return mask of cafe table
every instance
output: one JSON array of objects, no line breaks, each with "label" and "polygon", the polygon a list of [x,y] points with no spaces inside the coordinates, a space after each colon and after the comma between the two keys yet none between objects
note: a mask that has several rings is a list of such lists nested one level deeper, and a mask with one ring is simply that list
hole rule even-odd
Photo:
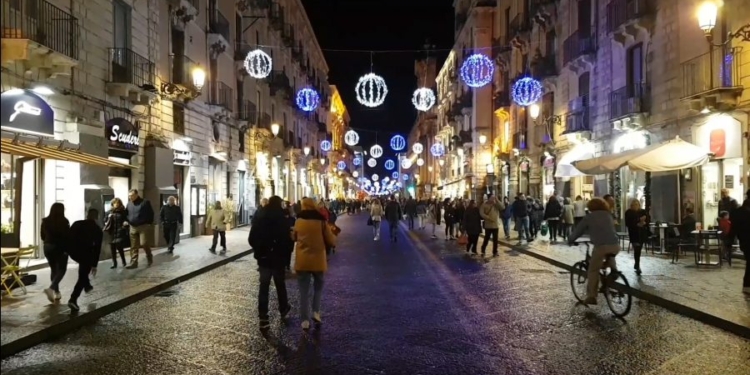
[{"label": "cafe table", "polygon": [[[694,230],[690,233],[696,237],[696,242],[695,259],[696,265],[715,266],[721,267],[723,262],[722,251],[722,244],[721,237],[722,231],[718,230]],[[718,261],[711,261],[711,249],[715,249],[717,252]]]}]

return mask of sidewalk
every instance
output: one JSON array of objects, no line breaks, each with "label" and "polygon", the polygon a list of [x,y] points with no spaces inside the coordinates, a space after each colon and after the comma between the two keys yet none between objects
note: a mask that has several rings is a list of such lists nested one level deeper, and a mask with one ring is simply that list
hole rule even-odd
[{"label": "sidewalk", "polygon": [[247,243],[249,226],[226,232],[228,252],[225,256],[212,254],[208,251],[211,241],[210,235],[182,240],[175,250],[174,255],[168,255],[165,249],[154,251],[154,265],[146,267],[145,255],[141,252],[141,265],[136,271],[122,267],[112,270],[110,260],[100,261],[96,278],[92,279],[93,291],[89,294],[84,293],[79,299],[80,312],[72,315],[67,305],[69,296],[77,279],[77,265],[69,264],[67,274],[59,287],[64,297],[59,304],[51,304],[41,290],[49,286],[49,268],[32,271],[38,278],[37,284],[27,286],[28,294],[24,295],[21,289],[14,289],[14,298],[3,295],[0,313],[1,340],[0,357],[5,358],[40,343],[67,333],[104,316],[191,278],[238,259],[252,253]]},{"label": "sidewalk", "polygon": [[[746,261],[734,259],[730,268],[726,263],[721,267],[696,267],[692,253],[682,256],[677,264],[671,263],[671,254],[658,255],[644,249],[641,259],[642,275],[637,276],[634,271],[633,255],[624,248],[617,257],[618,267],[628,279],[634,296],[678,313],[750,339],[750,298],[743,294],[741,285]],[[585,258],[585,247],[571,247],[564,244],[550,244],[547,238],[539,237],[527,246],[517,246],[515,241],[499,240],[501,244],[521,253],[534,257],[570,271],[575,263]]]}]

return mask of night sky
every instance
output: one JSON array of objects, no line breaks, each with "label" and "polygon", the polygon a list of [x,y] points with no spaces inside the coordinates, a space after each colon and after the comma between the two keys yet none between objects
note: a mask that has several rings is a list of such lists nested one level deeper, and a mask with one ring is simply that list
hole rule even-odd
[{"label": "night sky", "polygon": [[[418,113],[411,103],[412,93],[417,87],[413,61],[427,54],[421,50],[428,39],[438,51],[432,53],[438,60],[439,68],[453,44],[453,15],[452,0],[302,0],[330,69],[329,83],[337,86],[350,113],[352,128],[361,129],[379,130],[378,142],[386,152],[378,161],[380,165],[373,172],[382,174],[381,166],[385,159],[393,155],[388,144],[391,137],[395,131],[407,137]],[[388,85],[389,92],[383,105],[373,109],[361,105],[356,99],[354,89],[359,77],[370,72],[370,51],[374,51],[373,62],[373,72],[383,77]],[[360,131],[360,144],[366,150],[375,143],[375,133]],[[385,52],[389,50],[408,51],[404,52]]]}]

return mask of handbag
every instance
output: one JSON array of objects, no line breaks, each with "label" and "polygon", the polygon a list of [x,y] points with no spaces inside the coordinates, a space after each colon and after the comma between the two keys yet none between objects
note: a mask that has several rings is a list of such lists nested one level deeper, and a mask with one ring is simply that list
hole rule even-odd
[{"label": "handbag", "polygon": [[546,221],[542,223],[540,232],[542,236],[546,236],[548,233],[548,225]]},{"label": "handbag", "polygon": [[369,218],[368,216],[367,225],[369,226],[373,226],[373,221],[371,215]]},{"label": "handbag", "polygon": [[457,243],[459,245],[464,245],[468,244],[468,235],[464,234],[458,238]]}]

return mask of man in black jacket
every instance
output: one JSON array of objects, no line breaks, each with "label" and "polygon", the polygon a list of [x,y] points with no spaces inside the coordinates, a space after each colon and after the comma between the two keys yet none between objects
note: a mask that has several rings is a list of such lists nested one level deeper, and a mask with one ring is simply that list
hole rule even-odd
[{"label": "man in black jacket", "polygon": [[131,263],[125,268],[134,269],[138,267],[139,249],[142,245],[147,256],[148,266],[152,265],[153,259],[150,246],[148,243],[148,234],[152,229],[154,221],[154,212],[149,201],[140,197],[137,189],[131,189],[128,196],[129,200],[127,207],[127,221],[124,225],[129,226],[130,231],[131,257]]},{"label": "man in black jacket", "polygon": [[516,198],[513,204],[512,209],[513,214],[519,236],[519,240],[518,245],[522,245],[525,239],[531,241],[529,230],[529,224],[528,203],[524,194],[520,193]]},{"label": "man in black jacket", "polygon": [[407,201],[404,207],[405,214],[407,215],[408,219],[408,225],[410,230],[415,228],[414,227],[415,219],[417,215],[416,205],[416,201],[412,198],[410,197]]},{"label": "man in black jacket", "polygon": [[164,237],[167,244],[169,254],[173,253],[175,244],[179,235],[179,229],[183,222],[183,214],[180,207],[176,205],[176,198],[173,196],[169,196],[167,205],[163,206],[160,212],[160,221],[162,225],[164,233]]},{"label": "man in black jacket", "polygon": [[95,276],[97,272],[97,266],[100,255],[103,237],[102,229],[97,223],[99,212],[95,209],[89,209],[85,220],[76,221],[70,228],[71,238],[73,242],[69,248],[68,252],[71,258],[79,264],[78,279],[75,285],[68,304],[71,312],[75,312],[79,311],[77,300],[82,291],[90,292],[93,288],[90,283],[89,274]]},{"label": "man in black jacket", "polygon": [[740,248],[744,255],[746,262],[746,266],[743,281],[743,293],[750,295],[750,231],[747,230],[750,228],[750,189],[746,193],[745,199],[742,205],[730,212],[731,228],[729,238],[730,242],[734,242],[734,238],[738,238],[740,244]]},{"label": "man in black jacket", "polygon": [[401,207],[397,201],[396,201],[394,196],[391,196],[384,210],[384,215],[389,224],[390,236],[392,242],[397,242],[397,232],[398,224],[401,219],[402,215]]}]

